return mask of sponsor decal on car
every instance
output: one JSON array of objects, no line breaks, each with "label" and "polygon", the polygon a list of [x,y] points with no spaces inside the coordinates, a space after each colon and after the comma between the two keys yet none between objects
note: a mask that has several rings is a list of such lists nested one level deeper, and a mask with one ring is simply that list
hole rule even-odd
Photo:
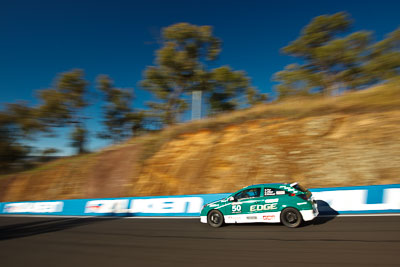
[{"label": "sponsor decal on car", "polygon": [[263,220],[267,221],[275,219],[275,215],[266,215],[268,216],[263,216]]},{"label": "sponsor decal on car", "polygon": [[274,190],[273,190],[269,188],[265,188],[264,193],[265,196],[272,196],[276,195]]},{"label": "sponsor decal on car", "polygon": [[255,205],[250,206],[250,212],[261,211],[269,210],[273,210],[277,209],[277,203],[273,203],[273,204]]},{"label": "sponsor decal on car", "polygon": [[291,187],[291,186],[287,186],[283,185],[279,187],[290,192],[294,193],[298,193],[298,191],[294,188]]},{"label": "sponsor decal on car", "polygon": [[265,203],[274,203],[279,201],[279,199],[277,198],[273,198],[275,199],[267,199],[266,198]]}]

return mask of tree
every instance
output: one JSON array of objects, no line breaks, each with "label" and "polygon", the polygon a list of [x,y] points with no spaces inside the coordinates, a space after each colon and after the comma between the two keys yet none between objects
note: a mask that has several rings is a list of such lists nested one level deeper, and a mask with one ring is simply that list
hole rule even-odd
[{"label": "tree", "polygon": [[[71,145],[77,147],[77,152],[83,152],[86,150],[81,146],[85,145],[85,141],[82,141],[82,138],[87,136],[87,132],[84,128],[84,120],[86,119],[81,113],[82,109],[88,105],[85,97],[88,92],[88,83],[84,78],[84,71],[77,69],[67,72],[61,73],[56,80],[54,88],[44,90],[40,91],[38,95],[42,102],[42,103],[38,108],[38,117],[43,125],[49,130],[53,127],[72,127],[73,129],[70,136],[72,140]],[[80,139],[78,147],[76,138]]]},{"label": "tree", "polygon": [[209,92],[210,114],[216,114],[222,112],[236,110],[240,104],[238,99],[242,96],[247,96],[247,104],[252,105],[265,101],[267,99],[266,95],[261,94],[254,88],[250,86],[250,80],[243,71],[234,71],[228,66],[223,66],[212,70],[208,81],[209,85]]},{"label": "tree", "polygon": [[351,24],[348,14],[342,12],[332,15],[325,15],[314,18],[302,31],[301,36],[282,49],[283,53],[296,57],[304,64],[292,64],[274,75],[274,80],[281,82],[277,87],[281,98],[293,95],[303,95],[312,92],[319,91],[328,96],[341,91],[360,89],[399,74],[400,59],[399,54],[399,42],[400,30],[395,31],[384,40],[371,46],[372,33],[365,31],[360,31],[344,36],[343,35],[349,28]]},{"label": "tree", "polygon": [[383,80],[391,79],[400,75],[400,27],[388,35],[385,39],[370,46],[370,53],[368,56],[368,61],[365,66],[365,70],[369,75],[371,80],[375,82]]},{"label": "tree", "polygon": [[203,90],[201,81],[203,75],[206,75],[205,66],[205,62],[214,60],[218,55],[220,51],[220,41],[212,35],[212,28],[209,26],[198,26],[185,23],[179,23],[163,29],[163,47],[157,51],[156,60],[156,66],[151,66],[146,69],[144,74],[145,78],[141,84],[145,89],[150,91],[157,97],[158,101],[148,103],[148,106],[152,109],[154,113],[159,115],[165,124],[171,124],[175,123],[177,119],[177,115],[186,110],[188,106],[185,100],[181,98],[183,94],[188,93],[194,90]]},{"label": "tree", "polygon": [[22,166],[19,162],[24,158],[32,151],[31,147],[27,141],[32,141],[37,133],[51,133],[53,127],[64,127],[69,126],[74,128],[73,133],[71,133],[72,143],[79,153],[85,152],[85,146],[87,139],[87,132],[84,128],[84,118],[79,112],[87,105],[85,98],[87,91],[87,83],[83,78],[83,71],[79,70],[72,70],[72,71],[60,74],[56,82],[54,88],[40,91],[38,95],[42,103],[36,107],[30,107],[25,103],[14,103],[6,104],[4,110],[0,111],[0,172],[5,172],[16,166]]},{"label": "tree", "polygon": [[6,104],[5,115],[8,119],[9,123],[13,125],[16,136],[26,138],[30,137],[34,134],[46,130],[46,127],[41,122],[38,117],[38,109],[33,107],[29,107],[26,102],[20,102],[18,103],[12,103]]},{"label": "tree", "polygon": [[42,157],[47,157],[55,154],[59,152],[59,150],[55,148],[45,148],[47,149],[43,149],[41,152]]},{"label": "tree", "polygon": [[27,106],[25,103],[15,103],[13,104],[7,104],[4,110],[0,112],[0,173],[5,173],[14,167],[18,162],[26,157],[31,150],[31,147],[21,142],[24,139],[30,139],[33,134],[43,129],[42,127],[36,118],[36,110]]},{"label": "tree", "polygon": [[39,99],[41,99],[43,103],[39,108],[39,116],[46,125],[56,127],[61,127],[70,124],[78,123],[84,118],[79,114],[80,110],[88,105],[87,101],[84,99],[88,91],[87,87],[88,83],[84,78],[84,74],[82,70],[77,69],[59,74],[56,80],[54,88],[40,91],[38,95]]},{"label": "tree", "polygon": [[280,100],[292,96],[305,96],[311,94],[311,90],[314,84],[311,80],[313,76],[303,69],[297,64],[291,64],[287,66],[286,65],[285,70],[276,73],[274,77],[275,81],[280,81],[280,84],[276,86],[278,93],[278,100]]},{"label": "tree", "polygon": [[311,88],[317,88],[326,95],[330,95],[334,92],[344,87],[350,87],[346,82],[345,76],[349,80],[356,77],[366,49],[370,39],[370,32],[358,32],[345,37],[340,38],[336,35],[342,34],[349,29],[351,22],[347,13],[341,12],[333,15],[325,15],[316,17],[303,29],[300,37],[281,50],[285,53],[297,57],[304,61],[304,65],[293,65],[289,66],[283,71],[278,73],[275,77],[275,79],[282,82],[281,91],[298,91],[299,82],[304,84],[304,90],[299,90],[303,93]]},{"label": "tree", "polygon": [[141,110],[137,111],[135,111],[131,112],[126,115],[129,122],[130,122],[129,126],[130,125],[132,136],[137,136],[141,134],[141,132],[145,132],[147,131],[146,126],[152,122],[149,121],[149,117],[148,115],[145,111]]},{"label": "tree", "polygon": [[269,100],[269,98],[268,94],[264,93],[260,93],[256,88],[252,87],[248,87],[246,91],[247,104],[251,106],[259,104],[264,103]]},{"label": "tree", "polygon": [[1,112],[0,115],[0,174],[6,173],[10,169],[12,164],[26,155],[28,151],[25,150],[23,146],[16,142],[16,137],[13,133],[13,125],[9,115],[5,112]]},{"label": "tree", "polygon": [[128,136],[129,130],[129,125],[133,119],[131,114],[133,111],[131,107],[131,102],[133,98],[133,94],[131,90],[116,88],[113,86],[113,82],[107,75],[101,75],[97,78],[98,88],[104,95],[104,100],[106,104],[103,106],[104,114],[104,119],[103,123],[106,129],[99,136],[106,139],[111,139],[115,142],[119,142]]},{"label": "tree", "polygon": [[176,122],[178,115],[187,110],[188,104],[184,96],[196,91],[202,91],[210,103],[212,114],[228,110],[234,109],[238,107],[237,98],[241,94],[249,93],[251,103],[262,101],[265,97],[258,93],[254,88],[250,90],[249,80],[243,72],[235,71],[226,66],[210,70],[208,65],[217,58],[220,52],[221,41],[213,35],[211,26],[198,26],[185,23],[178,23],[164,29],[162,34],[163,38],[163,47],[157,51],[155,66],[148,67],[144,73],[145,79],[141,82],[142,87],[156,95],[157,101],[149,102],[148,105],[151,109],[150,116],[155,117],[159,116],[164,124],[172,124]]},{"label": "tree", "polygon": [[77,153],[78,154],[82,154],[87,152],[86,146],[87,142],[88,134],[87,130],[82,126],[78,124],[74,126],[74,128],[70,135],[71,142],[71,146],[76,149]]}]

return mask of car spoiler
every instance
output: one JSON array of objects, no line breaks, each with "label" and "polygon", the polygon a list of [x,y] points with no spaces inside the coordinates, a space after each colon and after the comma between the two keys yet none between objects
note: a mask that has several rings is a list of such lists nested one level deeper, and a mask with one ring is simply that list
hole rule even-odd
[{"label": "car spoiler", "polygon": [[290,186],[292,187],[298,184],[298,182],[293,182],[295,183],[291,183]]}]

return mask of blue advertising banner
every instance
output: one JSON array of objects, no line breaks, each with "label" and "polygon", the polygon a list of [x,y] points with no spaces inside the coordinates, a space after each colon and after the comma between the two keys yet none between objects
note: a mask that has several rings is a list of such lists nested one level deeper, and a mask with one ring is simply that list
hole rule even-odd
[{"label": "blue advertising banner", "polygon": [[[146,197],[109,198],[101,199],[83,199],[17,202],[6,202],[0,203],[0,214],[51,215],[74,216],[142,216],[159,217],[172,216],[179,217],[183,216],[192,217],[199,216],[201,210],[204,204],[227,197],[232,193],[225,193],[221,194],[213,194],[170,196]],[[320,214],[333,214],[382,213],[396,213],[400,212],[400,184],[394,184],[390,185],[383,185],[348,187],[322,188],[310,189],[317,203]]]}]

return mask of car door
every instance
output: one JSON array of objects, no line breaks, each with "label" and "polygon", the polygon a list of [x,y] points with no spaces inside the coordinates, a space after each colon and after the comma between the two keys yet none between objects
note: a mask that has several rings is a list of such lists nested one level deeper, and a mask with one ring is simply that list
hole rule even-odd
[{"label": "car door", "polygon": [[250,208],[256,213],[259,222],[279,222],[279,218],[280,212],[285,201],[285,191],[278,189],[270,187],[264,187],[262,191],[262,197],[260,197],[255,206]]},{"label": "car door", "polygon": [[251,211],[251,207],[257,203],[260,199],[261,193],[261,186],[256,188],[245,189],[240,191],[234,195],[234,200],[228,208],[227,213],[231,213],[230,214],[227,219],[229,220],[233,220],[238,223],[253,222],[257,221],[257,216]]}]

